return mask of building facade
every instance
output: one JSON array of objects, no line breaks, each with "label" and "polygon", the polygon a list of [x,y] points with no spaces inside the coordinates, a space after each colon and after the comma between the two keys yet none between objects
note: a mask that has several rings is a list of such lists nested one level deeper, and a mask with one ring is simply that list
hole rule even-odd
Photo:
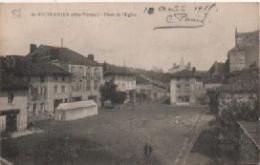
[{"label": "building facade", "polygon": [[169,85],[165,83],[161,82],[157,80],[152,79],[149,77],[141,74],[136,76],[137,85],[136,86],[137,98],[142,104],[142,102],[151,101],[161,101],[166,99],[169,95]]},{"label": "building facade", "polygon": [[104,64],[104,82],[111,82],[117,86],[117,91],[119,91],[128,92],[132,90],[136,90],[136,76],[129,70],[125,67],[111,66],[113,65]]},{"label": "building facade", "polygon": [[198,99],[203,95],[205,91],[204,90],[202,81],[200,77],[200,76],[197,75],[195,71],[189,71],[185,70],[183,71],[178,72],[174,74],[173,75],[170,84],[170,101],[172,105],[193,105],[198,103]]},{"label": "building facade", "polygon": [[62,68],[71,74],[70,95],[71,101],[82,101],[90,99],[96,101],[100,106],[100,86],[103,82],[103,67],[99,63],[94,60],[94,55],[90,54],[87,57],[76,52],[70,49],[62,47],[57,47],[42,45],[38,46],[31,44],[31,52],[27,56],[30,60],[36,63],[46,63],[53,64]]},{"label": "building facade", "polygon": [[229,63],[229,71],[232,72],[236,71],[240,71],[246,68],[247,68],[246,63],[246,56],[245,51],[237,49],[231,49],[233,50],[229,51],[228,55]]},{"label": "building facade", "polygon": [[100,87],[103,82],[103,70],[101,66],[93,66],[77,65],[73,65],[69,64],[68,67],[68,71],[72,74],[71,89],[72,100],[76,101],[87,100],[93,100],[98,103],[100,103],[100,90],[99,92]]},{"label": "building facade", "polygon": [[59,104],[65,102],[69,102],[71,101],[70,90],[70,77],[68,73],[64,72],[64,76],[63,74],[58,74],[52,75],[51,73],[47,73],[43,75],[39,76],[30,76],[28,83],[30,83],[30,85],[28,97],[28,111],[33,114],[32,115],[36,116],[39,114],[43,113],[47,113],[52,115]]},{"label": "building facade", "polygon": [[[1,64],[0,71],[0,133],[10,132],[21,131],[25,130],[27,127],[27,102],[28,102],[27,98],[29,85],[25,82],[21,78],[14,75],[13,75],[12,71],[8,71],[8,72],[5,70],[3,65]],[[0,58],[0,63],[4,63],[3,62],[3,57],[1,60]]]},{"label": "building facade", "polygon": [[[152,84],[137,84],[136,90],[138,94],[139,94],[141,98],[139,99],[144,99],[140,101],[150,100],[153,101],[163,99],[167,97],[167,89],[162,88],[154,85]],[[148,98],[142,98],[142,95],[146,95],[144,96]]]},{"label": "building facade", "polygon": [[69,72],[60,67],[53,64],[44,63],[36,64],[32,62],[24,57],[20,56],[6,56],[6,62],[9,69],[13,74],[21,79],[29,85],[28,95],[27,96],[28,100],[27,105],[28,115],[36,116],[41,113],[44,113],[52,115],[55,109],[59,103],[63,102],[67,102],[71,101],[70,92],[70,88],[71,76]]},{"label": "building facade", "polygon": [[229,69],[230,72],[239,71],[249,68],[253,66],[259,66],[259,31],[250,32],[244,33],[238,33],[236,30],[235,35],[235,47],[231,49],[228,53]]}]

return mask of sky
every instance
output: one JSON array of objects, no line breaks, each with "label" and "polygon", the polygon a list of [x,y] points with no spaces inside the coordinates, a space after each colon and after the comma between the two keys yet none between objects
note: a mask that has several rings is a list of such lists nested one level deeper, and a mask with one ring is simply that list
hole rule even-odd
[{"label": "sky", "polygon": [[[227,51],[231,49],[235,43],[235,28],[239,32],[249,32],[259,29],[259,9],[257,3],[217,3],[209,12],[202,26],[195,28],[170,28],[154,29],[155,27],[181,25],[187,26],[196,24],[199,22],[183,22],[176,20],[173,22],[167,22],[167,18],[177,12],[175,6],[184,6],[184,9],[178,11],[188,14],[189,19],[196,14],[193,9],[197,6],[209,6],[212,4],[206,3],[99,3],[90,3],[50,4],[47,3],[43,4],[0,4],[0,55],[25,55],[29,53],[29,45],[32,43],[39,45],[61,46],[61,38],[63,38],[63,46],[71,49],[83,55],[94,54],[95,58],[98,62],[105,62],[123,66],[150,69],[154,67],[161,68],[166,71],[175,63],[179,63],[183,56],[184,62],[189,62],[199,70],[207,70],[215,61],[224,62],[227,57]],[[153,8],[155,12],[148,14],[146,9]],[[56,13],[65,13],[65,16],[52,16]],[[158,11],[163,8],[171,9],[168,11]],[[128,16],[123,15],[127,12]],[[37,15],[40,12],[41,16]]]}]

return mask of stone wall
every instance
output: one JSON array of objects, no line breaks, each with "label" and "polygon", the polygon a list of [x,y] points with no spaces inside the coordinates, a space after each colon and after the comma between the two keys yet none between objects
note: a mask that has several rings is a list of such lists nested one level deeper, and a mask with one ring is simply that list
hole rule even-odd
[{"label": "stone wall", "polygon": [[245,130],[241,130],[241,134],[239,142],[239,163],[242,164],[255,164],[259,163],[260,154],[259,150],[251,139],[244,131]]}]

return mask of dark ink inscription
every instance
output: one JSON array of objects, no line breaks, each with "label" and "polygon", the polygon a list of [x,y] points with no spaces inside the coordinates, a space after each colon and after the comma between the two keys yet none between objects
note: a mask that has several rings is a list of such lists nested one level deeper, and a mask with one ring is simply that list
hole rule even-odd
[{"label": "dark ink inscription", "polygon": [[210,12],[216,5],[217,4],[211,4],[207,5],[197,5],[192,8],[190,7],[192,6],[180,5],[176,5],[172,7],[159,6],[158,11],[160,13],[166,13],[167,15],[165,19],[165,22],[170,25],[159,27],[155,27],[154,30],[158,29],[177,28],[196,28],[204,26],[205,23],[208,17]]}]

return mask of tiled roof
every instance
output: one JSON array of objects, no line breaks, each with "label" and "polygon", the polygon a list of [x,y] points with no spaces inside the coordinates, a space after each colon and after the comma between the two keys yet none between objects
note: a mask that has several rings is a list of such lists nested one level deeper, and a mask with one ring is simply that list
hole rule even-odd
[{"label": "tiled roof", "polygon": [[35,61],[36,62],[49,62],[52,60],[57,60],[61,63],[71,64],[80,65],[97,66],[101,65],[99,63],[93,60],[88,59],[87,57],[76,52],[68,48],[62,47],[64,48],[51,46],[44,45],[40,45],[35,51],[27,55],[27,58],[29,58]]},{"label": "tiled roof", "polygon": [[28,89],[29,85],[28,83],[24,81],[21,77],[13,75],[9,73],[7,73],[4,71],[3,71],[0,73],[1,75],[0,90],[4,91],[7,90],[17,90],[21,89],[24,90]]},{"label": "tiled roof", "polygon": [[215,62],[211,67],[208,72],[211,74],[212,73],[217,69],[219,74],[225,74],[223,73],[227,72],[227,67],[226,63],[222,62]]},{"label": "tiled roof", "polygon": [[136,83],[139,84],[150,84],[150,81],[149,81],[138,74],[136,76]]},{"label": "tiled roof", "polygon": [[242,47],[250,45],[259,45],[257,44],[259,41],[259,32],[258,30],[253,32],[237,33],[236,40],[237,38],[237,44],[240,46],[238,47]]},{"label": "tiled roof", "polygon": [[260,123],[258,122],[239,122],[240,127],[243,131],[252,141],[259,150],[260,150]]},{"label": "tiled roof", "polygon": [[37,65],[42,69],[44,74],[47,75],[65,75],[69,76],[70,74],[69,72],[64,69],[60,67],[55,65],[56,64],[43,64],[45,63]]},{"label": "tiled roof", "polygon": [[[41,63],[37,64],[32,62],[28,59],[22,56],[12,56],[15,60],[15,66],[10,68],[6,68],[6,72],[14,74],[20,76],[29,76],[48,75],[52,75],[56,74],[65,75],[69,75],[71,74],[67,71],[58,66],[54,65],[55,64]],[[7,58],[9,57],[8,55]]]},{"label": "tiled roof", "polygon": [[170,77],[175,78],[202,78],[202,74],[199,73],[199,72],[187,70],[183,70],[178,72],[177,72],[171,75],[173,76]]},{"label": "tiled roof", "polygon": [[123,67],[112,65],[106,64],[106,68],[104,70],[104,76],[113,75],[121,75],[130,76],[134,76],[134,75],[127,67]]}]

